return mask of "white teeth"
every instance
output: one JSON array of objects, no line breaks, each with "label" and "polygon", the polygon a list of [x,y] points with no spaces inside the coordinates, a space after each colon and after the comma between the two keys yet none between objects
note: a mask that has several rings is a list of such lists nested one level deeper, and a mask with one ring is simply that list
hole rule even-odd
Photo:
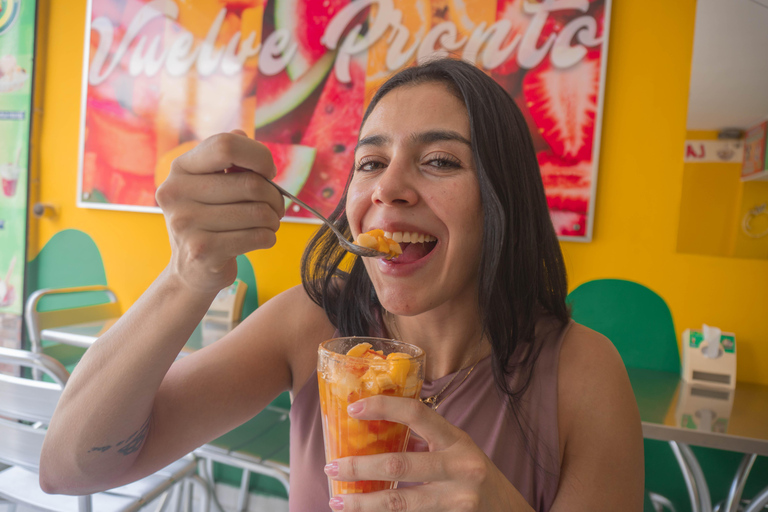
[{"label": "white teeth", "polygon": [[383,235],[397,243],[425,243],[437,241],[437,238],[431,235],[417,232],[393,232],[385,231]]}]

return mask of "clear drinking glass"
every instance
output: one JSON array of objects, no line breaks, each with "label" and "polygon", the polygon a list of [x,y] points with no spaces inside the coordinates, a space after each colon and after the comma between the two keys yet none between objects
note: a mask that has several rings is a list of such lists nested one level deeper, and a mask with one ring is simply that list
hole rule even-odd
[{"label": "clear drinking glass", "polygon": [[[347,415],[347,406],[360,399],[380,394],[418,399],[423,382],[425,354],[420,348],[406,343],[387,339],[364,337],[345,337],[331,339],[322,343],[318,350],[318,378],[325,449],[327,462],[343,457],[405,451],[411,430],[406,425],[382,420],[357,420]],[[395,488],[398,482],[378,481],[345,482],[329,479],[330,497],[340,494],[363,493]],[[372,345],[361,357],[346,355],[350,350],[363,342]]]}]

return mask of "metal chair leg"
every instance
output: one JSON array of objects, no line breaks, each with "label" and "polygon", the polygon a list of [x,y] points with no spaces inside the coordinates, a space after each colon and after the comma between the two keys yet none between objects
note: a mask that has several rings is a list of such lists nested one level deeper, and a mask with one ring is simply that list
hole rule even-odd
[{"label": "metal chair leg", "polygon": [[652,492],[648,492],[648,496],[652,504],[657,512],[662,512],[665,508],[671,512],[676,512],[675,508],[671,501],[667,498],[661,495]]},{"label": "metal chair leg", "polygon": [[237,512],[246,512],[248,507],[249,494],[250,478],[251,473],[247,469],[243,469],[238,497]]},{"label": "metal chair leg", "polygon": [[712,512],[712,501],[710,495],[708,486],[702,469],[689,445],[680,442],[680,450],[688,465],[697,484],[698,493],[699,493],[702,512]]},{"label": "metal chair leg", "polygon": [[165,512],[165,511],[172,500],[177,486],[173,486],[165,492],[160,499],[156,512]]},{"label": "metal chair leg", "polygon": [[78,496],[78,508],[79,512],[93,512],[92,507],[92,503],[91,496],[90,495],[86,496]]},{"label": "metal chair leg", "polygon": [[692,512],[702,512],[701,500],[696,481],[686,459],[683,454],[680,445],[674,441],[670,441],[669,444],[676,458],[684,479],[688,492],[691,503],[691,508]]},{"label": "metal chair leg", "polygon": [[723,512],[738,512],[739,505],[745,484],[757,456],[756,454],[745,454],[731,484],[728,496],[724,504]]},{"label": "metal chair leg", "polygon": [[760,512],[764,507],[768,506],[768,487],[766,487],[758,493],[751,501],[749,505],[744,512]]}]

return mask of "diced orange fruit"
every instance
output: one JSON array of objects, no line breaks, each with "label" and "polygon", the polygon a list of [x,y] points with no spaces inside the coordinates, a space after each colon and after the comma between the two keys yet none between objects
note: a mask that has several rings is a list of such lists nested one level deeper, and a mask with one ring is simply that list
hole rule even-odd
[{"label": "diced orange fruit", "polygon": [[411,365],[409,360],[410,356],[400,353],[390,353],[387,358],[390,362],[390,366],[388,372],[389,376],[396,386],[405,387],[405,385]]},{"label": "diced orange fruit", "polygon": [[347,356],[352,357],[364,357],[364,355],[368,350],[372,348],[372,345],[368,343],[359,343],[353,347],[347,352]]},{"label": "diced orange fruit", "polygon": [[354,244],[379,251],[388,255],[388,259],[402,254],[402,250],[399,243],[385,236],[383,230],[379,229],[373,229],[368,232],[359,234]]}]

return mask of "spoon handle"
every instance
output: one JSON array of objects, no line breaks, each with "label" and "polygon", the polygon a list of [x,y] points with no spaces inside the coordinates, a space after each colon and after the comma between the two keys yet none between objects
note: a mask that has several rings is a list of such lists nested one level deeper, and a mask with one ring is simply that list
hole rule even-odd
[{"label": "spoon handle", "polygon": [[274,181],[268,180],[282,195],[288,198],[310,212],[327,225],[338,236],[344,238],[344,236],[333,223],[324,216],[301,200],[275,183]]}]

